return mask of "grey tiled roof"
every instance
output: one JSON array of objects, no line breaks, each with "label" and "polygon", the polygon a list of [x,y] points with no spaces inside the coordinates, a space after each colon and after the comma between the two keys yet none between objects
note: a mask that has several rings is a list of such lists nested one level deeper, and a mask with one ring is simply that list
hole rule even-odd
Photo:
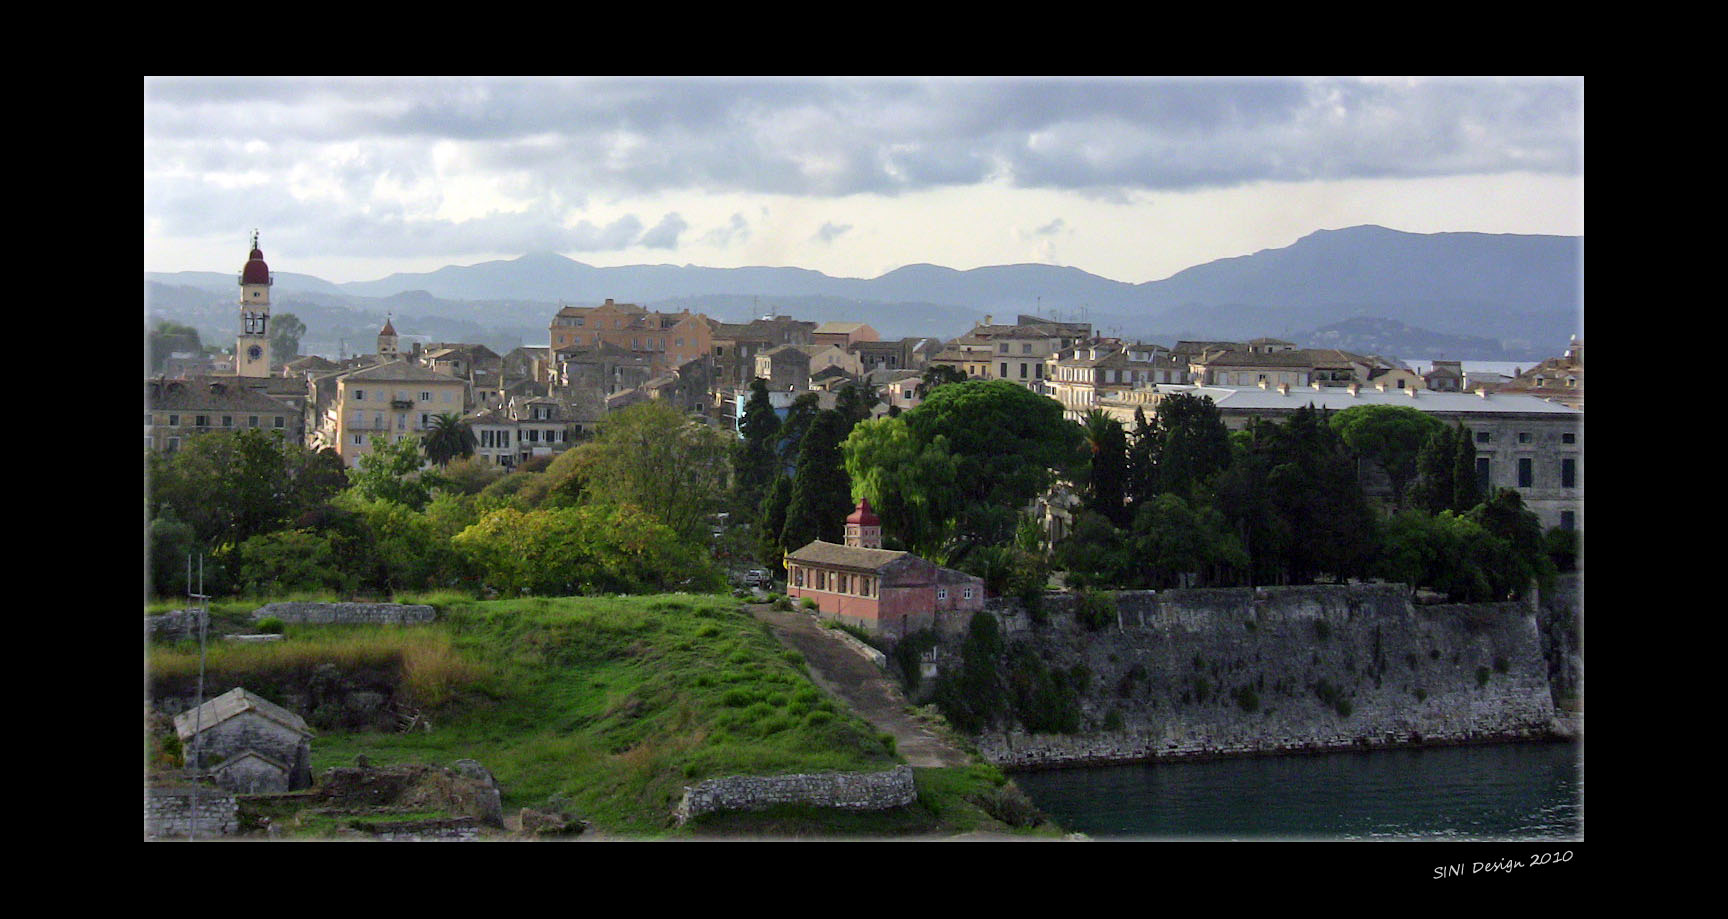
[{"label": "grey tiled roof", "polygon": [[408,361],[397,360],[354,371],[345,376],[346,381],[429,382],[452,383],[462,382],[457,378],[425,368]]},{"label": "grey tiled roof", "polygon": [[874,571],[907,557],[909,553],[901,551],[855,547],[816,540],[787,555],[788,560],[817,565],[824,565]]}]

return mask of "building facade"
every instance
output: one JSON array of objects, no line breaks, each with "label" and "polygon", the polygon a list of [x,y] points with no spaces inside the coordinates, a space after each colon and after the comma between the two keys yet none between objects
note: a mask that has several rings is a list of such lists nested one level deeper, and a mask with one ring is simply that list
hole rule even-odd
[{"label": "building facade", "polygon": [[308,446],[334,449],[351,468],[377,444],[407,436],[419,436],[431,428],[435,415],[465,413],[467,385],[464,381],[400,360],[335,375],[321,382],[334,389]]},{"label": "building facade", "polygon": [[224,376],[183,379],[153,379],[145,382],[144,440],[146,448],[165,453],[177,452],[193,437],[212,432],[234,432],[259,429],[273,432],[299,444],[300,416],[294,406],[256,391],[242,378]]},{"label": "building facade", "polygon": [[899,638],[936,624],[937,617],[945,613],[965,613],[983,609],[984,595],[983,579],[939,566],[908,552],[882,549],[880,520],[863,500],[846,520],[844,545],[817,540],[785,555],[788,596],[813,601],[822,615],[888,637]]}]

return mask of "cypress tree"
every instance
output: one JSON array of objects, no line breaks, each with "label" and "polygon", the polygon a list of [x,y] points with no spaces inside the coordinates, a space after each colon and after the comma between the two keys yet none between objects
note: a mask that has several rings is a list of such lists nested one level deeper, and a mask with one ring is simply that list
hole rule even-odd
[{"label": "cypress tree", "polygon": [[734,454],[734,483],[737,506],[745,513],[753,514],[760,508],[770,482],[777,473],[776,441],[781,425],[769,399],[765,381],[757,379],[751,382],[751,394],[746,404],[740,426],[741,440]]},{"label": "cypress tree", "polygon": [[1453,494],[1450,508],[1459,513],[1467,512],[1485,500],[1476,468],[1476,454],[1473,435],[1461,420],[1457,426],[1454,438],[1454,461],[1452,479]]},{"label": "cypress tree", "polygon": [[1452,507],[1455,492],[1454,481],[1456,456],[1456,436],[1453,428],[1442,428],[1430,436],[1417,458],[1417,479],[1411,486],[1411,504],[1430,514],[1437,514]]},{"label": "cypress tree", "polygon": [[852,511],[850,479],[845,469],[840,444],[849,426],[847,419],[835,410],[823,410],[815,416],[803,438],[780,544],[787,549],[795,549],[817,539],[837,543],[842,541],[846,516]]}]

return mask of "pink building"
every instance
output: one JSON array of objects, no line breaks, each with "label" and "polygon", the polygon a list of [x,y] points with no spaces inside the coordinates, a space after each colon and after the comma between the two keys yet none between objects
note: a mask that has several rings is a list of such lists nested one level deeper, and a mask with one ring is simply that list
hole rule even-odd
[{"label": "pink building", "polygon": [[985,592],[981,578],[941,567],[907,552],[881,549],[880,521],[863,500],[846,521],[845,545],[816,540],[785,556],[788,596],[813,600],[823,615],[882,634],[898,637],[934,625],[938,612],[982,610]]}]

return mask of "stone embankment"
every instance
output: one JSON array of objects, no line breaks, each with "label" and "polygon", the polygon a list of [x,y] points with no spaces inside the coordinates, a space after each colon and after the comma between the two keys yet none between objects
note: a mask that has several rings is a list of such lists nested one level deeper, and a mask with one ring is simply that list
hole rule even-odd
[{"label": "stone embankment", "polygon": [[687,788],[675,812],[675,819],[681,825],[692,819],[714,812],[759,810],[779,805],[798,805],[849,810],[886,810],[911,805],[918,796],[911,766],[902,765],[885,772],[796,774],[769,776],[731,776],[709,780]]},{"label": "stone embankment", "polygon": [[[991,601],[1009,644],[1026,643],[1049,668],[1065,673],[1068,685],[1079,686],[1083,730],[1075,734],[1031,734],[1014,730],[996,730],[974,738],[980,754],[998,766],[1016,768],[1550,738],[1565,735],[1566,718],[1556,710],[1534,605],[1523,603],[1417,607],[1399,585],[1353,585],[1229,590],[1141,591],[1116,594],[1116,622],[1094,632],[1076,623],[1071,596],[1047,597],[1041,624],[1015,600]],[[948,622],[940,660],[957,667],[964,626]]]}]

